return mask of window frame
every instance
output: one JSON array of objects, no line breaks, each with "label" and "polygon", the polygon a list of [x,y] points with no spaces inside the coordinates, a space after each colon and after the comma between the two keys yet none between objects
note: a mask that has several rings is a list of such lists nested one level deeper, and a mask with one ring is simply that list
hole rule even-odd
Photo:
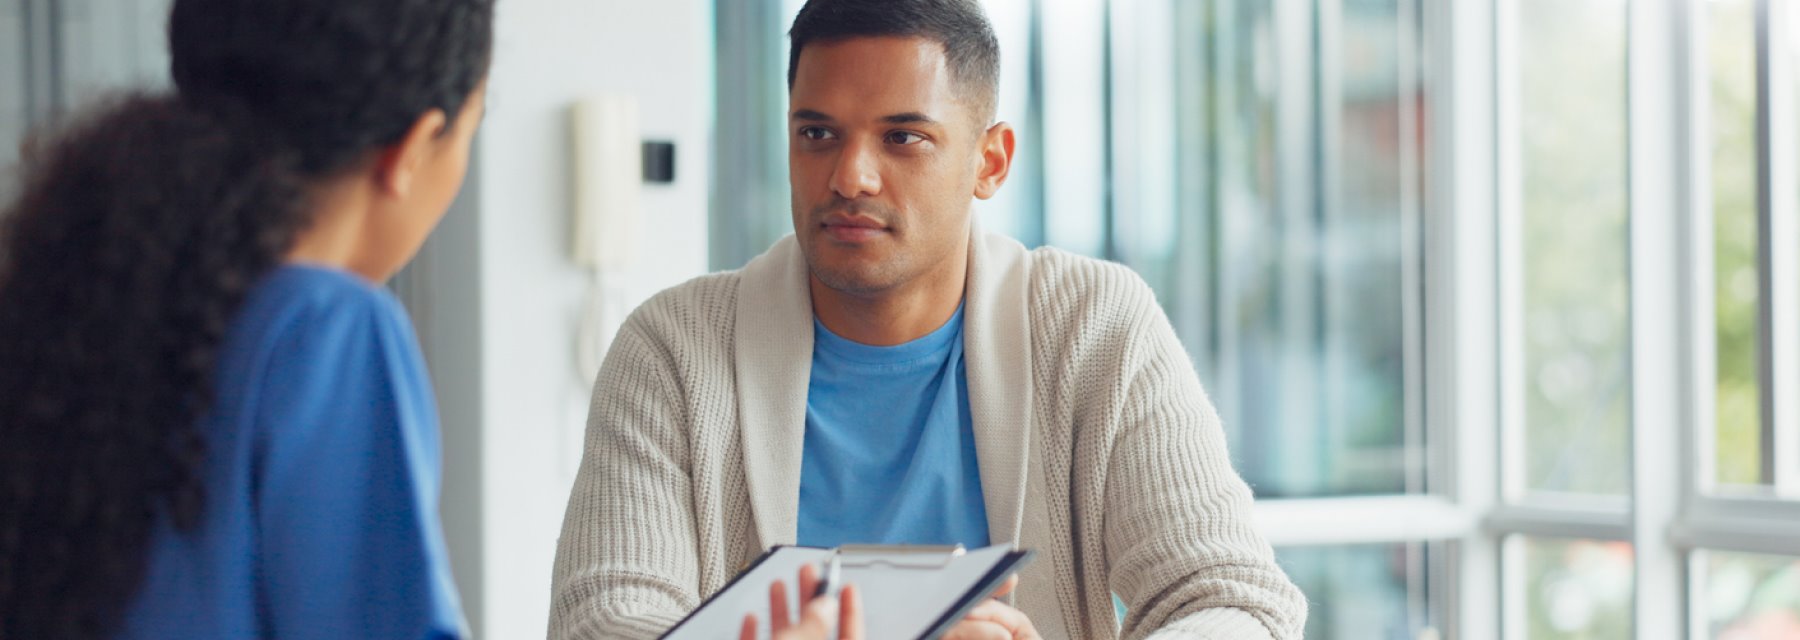
[{"label": "window frame", "polygon": [[[1422,77],[1426,122],[1423,210],[1410,230],[1421,252],[1407,264],[1419,297],[1409,344],[1422,350],[1408,366],[1408,421],[1418,421],[1426,463],[1423,486],[1403,495],[1257,500],[1252,510],[1262,532],[1275,547],[1442,542],[1450,552],[1413,571],[1429,574],[1430,598],[1450,638],[1489,639],[1516,632],[1519,576],[1505,547],[1514,535],[1630,542],[1634,548],[1634,629],[1686,628],[1696,638],[1705,632],[1691,562],[1701,549],[1800,556],[1800,393],[1762,393],[1764,454],[1788,465],[1766,463],[1773,498],[1719,495],[1713,491],[1713,345],[1708,78],[1703,0],[1629,0],[1625,7],[1630,365],[1629,495],[1597,499],[1523,492],[1507,469],[1523,462],[1522,420],[1503,392],[1508,378],[1519,379],[1518,341],[1505,330],[1522,299],[1504,274],[1520,240],[1505,222],[1518,214],[1520,116],[1516,103],[1517,6],[1508,0],[1401,0],[1422,12]],[[1800,286],[1800,192],[1772,178],[1800,175],[1794,121],[1793,62],[1783,52],[1793,3],[1757,0],[1760,333],[1767,346],[1758,372],[1765,389],[1800,389]],[[1134,39],[1128,25],[1141,18],[1125,0],[1090,0],[1104,5],[1101,107],[1109,176],[1134,175],[1132,101],[1149,78],[1139,77],[1143,53],[1119,48]],[[1319,125],[1289,90],[1278,93],[1276,154],[1283,159],[1281,199],[1311,200],[1312,164],[1292,162],[1294,140],[1317,134]],[[721,76],[730,60],[750,60],[750,45],[784,51],[768,12],[730,24],[721,10],[720,29],[760,29],[759,33],[720,36]],[[1026,66],[1030,103],[1019,110],[1032,122],[1045,123],[1044,86],[1042,0],[1033,0]],[[743,237],[745,217],[718,197],[743,165],[720,162],[715,191],[712,238]],[[1109,189],[1104,223],[1107,251],[1118,252],[1115,236],[1136,232],[1131,190]],[[1042,184],[1061,160],[1033,152],[1023,159],[1036,177],[1015,202],[1026,209],[1051,205]],[[1310,11],[1279,3],[1272,38],[1289,43],[1313,37]],[[720,105],[747,103],[736,91],[762,91],[759,84],[721,78]],[[1312,59],[1280,61],[1283,76],[1308,77]],[[1344,0],[1314,0],[1319,16],[1336,16]],[[1023,220],[1025,235],[1052,235],[1042,221]],[[731,157],[731,137],[720,136],[720,158]],[[1180,7],[1156,12],[1181,17],[1196,9]],[[1216,18],[1225,14],[1216,0],[1205,8]],[[1208,45],[1175,40],[1173,50]]]},{"label": "window frame", "polygon": [[[1793,501],[1800,478],[1800,427],[1795,427],[1796,398],[1767,390],[1794,387],[1799,364],[1800,292],[1775,285],[1800,277],[1800,256],[1777,248],[1780,238],[1800,238],[1793,193],[1770,178],[1796,174],[1793,147],[1774,143],[1792,136],[1792,123],[1776,116],[1792,108],[1791,70],[1779,54],[1782,12],[1796,9],[1771,0],[1757,0],[1758,117],[1759,335],[1771,348],[1762,350],[1759,366],[1765,481],[1776,489],[1771,498],[1715,495],[1714,327],[1709,103],[1704,0],[1634,0],[1628,4],[1627,101],[1629,136],[1632,415],[1631,420],[1631,496],[1608,506],[1569,507],[1527,494],[1516,503],[1496,507],[1484,521],[1493,536],[1528,535],[1632,542],[1635,552],[1634,628],[1643,629],[1686,628],[1690,637],[1704,637],[1706,621],[1691,564],[1698,551],[1709,550],[1800,556],[1800,502]],[[1504,2],[1496,6],[1500,97],[1507,94],[1509,52],[1516,23]],[[1516,117],[1501,103],[1500,146],[1517,133]],[[1505,465],[1520,465],[1521,449],[1512,444],[1504,448]],[[1510,441],[1520,437],[1515,426],[1503,436]],[[1506,168],[1497,180],[1509,189]],[[1523,578],[1502,575],[1510,586]],[[1504,607],[1517,613],[1517,602]]]}]

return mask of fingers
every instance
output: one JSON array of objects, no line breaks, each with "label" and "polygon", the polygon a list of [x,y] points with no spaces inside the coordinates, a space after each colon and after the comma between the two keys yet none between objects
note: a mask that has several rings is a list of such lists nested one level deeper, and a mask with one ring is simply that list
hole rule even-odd
[{"label": "fingers", "polygon": [[965,619],[952,628],[943,638],[943,640],[1012,640],[1013,636],[1007,629],[995,623],[984,621],[977,621]]},{"label": "fingers", "polygon": [[785,582],[777,581],[771,584],[770,591],[771,632],[780,632],[790,626],[790,610],[786,593]]},{"label": "fingers", "polygon": [[839,635],[839,640],[863,640],[866,633],[863,616],[863,610],[859,592],[853,585],[845,585],[841,591],[840,615],[841,619]]},{"label": "fingers", "polygon": [[992,597],[999,598],[1007,595],[1015,589],[1019,581],[1018,575],[1014,574],[1008,578],[1006,582],[996,590]]},{"label": "fingers", "polygon": [[834,598],[828,597],[814,598],[802,611],[798,621],[794,626],[774,633],[773,640],[827,640],[833,624],[837,623],[838,613],[838,604]]},{"label": "fingers", "polygon": [[746,614],[741,625],[740,636],[740,640],[756,640],[757,636],[757,624],[755,614]]},{"label": "fingers", "polygon": [[974,608],[965,617],[965,621],[991,623],[1002,627],[1007,633],[1007,638],[1022,637],[1032,637],[1036,635],[1035,629],[1029,619],[1023,612],[995,600],[987,600]]},{"label": "fingers", "polygon": [[800,568],[798,577],[799,591],[796,598],[797,602],[803,606],[811,600],[817,591],[820,580],[817,568],[808,562]]}]

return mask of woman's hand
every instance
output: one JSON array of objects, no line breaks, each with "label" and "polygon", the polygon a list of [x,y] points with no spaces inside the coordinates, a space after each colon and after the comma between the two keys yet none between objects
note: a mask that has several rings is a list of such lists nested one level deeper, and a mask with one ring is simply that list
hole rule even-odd
[{"label": "woman's hand", "polygon": [[[772,640],[832,640],[831,631],[834,624],[840,623],[836,640],[863,640],[865,634],[859,595],[853,585],[844,586],[839,597],[811,597],[817,590],[819,580],[816,568],[807,563],[799,571],[799,594],[802,598],[799,621],[791,621],[785,583],[778,580],[770,586],[770,609]],[[753,614],[747,614],[741,627],[740,640],[756,640],[758,628],[757,617]]]}]

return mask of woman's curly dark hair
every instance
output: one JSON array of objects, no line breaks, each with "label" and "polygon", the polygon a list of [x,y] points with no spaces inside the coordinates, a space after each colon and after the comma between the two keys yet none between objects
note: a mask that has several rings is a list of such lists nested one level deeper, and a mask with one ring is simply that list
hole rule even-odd
[{"label": "woman's curly dark hair", "polygon": [[492,44],[493,0],[176,0],[168,27],[176,92],[120,98],[26,149],[21,195],[5,210],[0,235],[0,640],[99,638],[112,634],[143,579],[151,531],[160,518],[191,531],[204,511],[203,466],[208,455],[199,424],[212,404],[217,351],[248,291],[282,260],[309,221],[308,188],[397,141],[429,110],[440,109],[453,118],[486,76]]}]

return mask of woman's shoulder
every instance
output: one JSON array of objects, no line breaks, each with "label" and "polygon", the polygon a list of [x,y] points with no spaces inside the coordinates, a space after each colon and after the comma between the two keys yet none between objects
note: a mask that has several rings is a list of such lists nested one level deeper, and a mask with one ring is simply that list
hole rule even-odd
[{"label": "woman's shoulder", "polygon": [[278,267],[263,277],[253,288],[245,303],[245,311],[252,311],[267,308],[297,313],[332,315],[337,314],[374,313],[387,314],[402,313],[398,301],[391,292],[354,274],[333,268],[298,264],[287,264]]},{"label": "woman's shoulder", "polygon": [[425,375],[411,323],[399,301],[389,291],[349,273],[320,267],[285,265],[264,276],[253,288],[233,320],[217,362],[221,399],[229,406],[233,395],[253,405],[270,400],[269,395],[311,388],[319,392],[375,382],[415,387]]},{"label": "woman's shoulder", "polygon": [[411,322],[402,306],[392,293],[353,274],[329,268],[300,265],[284,265],[264,276],[250,291],[234,321],[227,351],[267,351],[295,341],[408,341],[412,335]]}]

